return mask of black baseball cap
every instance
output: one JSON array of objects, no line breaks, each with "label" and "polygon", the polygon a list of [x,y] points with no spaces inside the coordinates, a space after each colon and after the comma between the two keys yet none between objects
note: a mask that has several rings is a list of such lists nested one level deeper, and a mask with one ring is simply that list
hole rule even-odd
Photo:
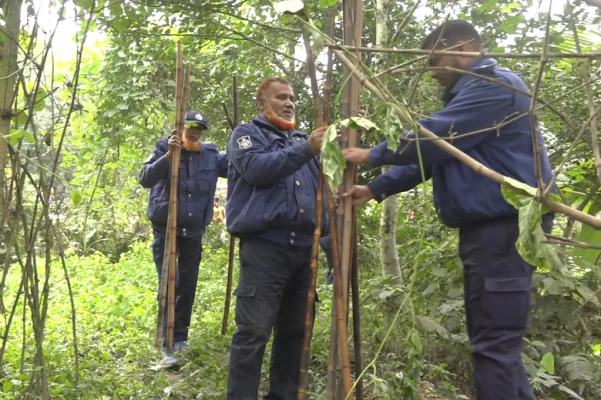
[{"label": "black baseball cap", "polygon": [[198,127],[202,126],[204,129],[208,129],[208,121],[205,116],[201,113],[197,111],[188,111],[186,114],[184,124],[187,127]]}]

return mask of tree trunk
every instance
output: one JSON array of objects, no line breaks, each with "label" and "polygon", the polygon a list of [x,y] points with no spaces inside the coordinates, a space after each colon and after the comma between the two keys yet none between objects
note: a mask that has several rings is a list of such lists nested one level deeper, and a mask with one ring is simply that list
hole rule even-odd
[{"label": "tree trunk", "polygon": [[389,197],[384,201],[380,223],[380,236],[381,240],[380,251],[380,255],[383,275],[396,277],[395,283],[402,284],[402,278],[399,260],[396,247],[396,234],[399,200],[398,195],[394,195]]},{"label": "tree trunk", "polygon": [[[397,194],[386,199],[383,203],[382,213],[380,223],[380,234],[381,240],[380,251],[380,255],[383,275],[396,277],[395,282],[401,285],[402,281],[399,259],[396,248],[396,234],[399,200]],[[387,22],[389,17],[388,12],[388,4],[390,0],[376,0],[376,47],[385,47],[389,35],[388,32]],[[382,55],[378,54],[375,59],[376,66],[376,70],[382,69],[383,65],[381,65],[383,61]],[[384,168],[383,172],[387,171]]]},{"label": "tree trunk", "polygon": [[[5,25],[0,32],[0,135],[6,136],[10,131],[10,125],[12,113],[12,107],[14,100],[14,91],[18,68],[17,63],[18,45],[20,25],[20,19],[22,0],[12,0],[4,2],[3,10]],[[5,169],[8,152],[8,148],[6,140],[0,140],[0,210],[0,214],[4,212],[5,198]],[[0,222],[4,216],[0,215]]]}]

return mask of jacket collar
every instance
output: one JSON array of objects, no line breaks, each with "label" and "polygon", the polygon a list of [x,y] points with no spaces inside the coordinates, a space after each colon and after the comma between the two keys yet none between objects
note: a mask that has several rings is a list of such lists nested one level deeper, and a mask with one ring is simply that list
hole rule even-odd
[{"label": "jacket collar", "polygon": [[[497,64],[495,60],[490,58],[480,58],[475,60],[472,64],[467,70],[478,74],[484,74],[492,72]],[[467,82],[474,78],[473,76],[466,74],[462,74],[460,77],[450,89],[445,90],[443,98],[445,105],[449,103],[461,89],[465,86]]]}]

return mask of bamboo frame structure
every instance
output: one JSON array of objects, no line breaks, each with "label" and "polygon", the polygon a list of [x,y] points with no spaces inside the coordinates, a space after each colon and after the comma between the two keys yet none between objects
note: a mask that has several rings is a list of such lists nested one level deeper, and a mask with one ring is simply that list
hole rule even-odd
[{"label": "bamboo frame structure", "polygon": [[[224,304],[224,308],[221,332],[222,336],[226,334],[229,321],[229,313],[231,301],[231,292],[233,276],[233,271],[235,251],[235,237],[230,234],[229,241],[229,252],[228,265],[226,289],[226,295]],[[233,86],[232,90],[233,94],[233,108],[234,114],[233,121],[224,102],[223,105],[224,111],[232,132],[238,124],[238,94],[237,79],[234,75],[233,80]]]},{"label": "bamboo frame structure", "polygon": [[[503,175],[483,165],[439,136],[417,124],[417,128],[422,136],[426,139],[432,140],[434,144],[463,163],[471,168],[476,172],[502,185],[508,186],[514,189],[518,190],[510,185]],[[591,226],[596,229],[601,229],[601,219],[570,207],[544,196],[540,201],[552,210],[565,215],[578,221]],[[362,85],[387,105],[393,108],[401,120],[413,124],[413,121],[406,115],[405,111],[390,99],[358,69],[353,69],[352,73],[358,78]],[[341,62],[348,67],[353,66],[353,62],[350,60],[339,50],[334,49],[334,53]]]}]

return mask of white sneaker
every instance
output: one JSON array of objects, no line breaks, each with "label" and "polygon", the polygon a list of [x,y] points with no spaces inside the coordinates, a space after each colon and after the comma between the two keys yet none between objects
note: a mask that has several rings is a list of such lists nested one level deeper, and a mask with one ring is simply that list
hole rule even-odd
[{"label": "white sneaker", "polygon": [[171,368],[177,365],[179,359],[172,354],[163,353],[163,355],[162,359],[160,363],[161,368]]}]

